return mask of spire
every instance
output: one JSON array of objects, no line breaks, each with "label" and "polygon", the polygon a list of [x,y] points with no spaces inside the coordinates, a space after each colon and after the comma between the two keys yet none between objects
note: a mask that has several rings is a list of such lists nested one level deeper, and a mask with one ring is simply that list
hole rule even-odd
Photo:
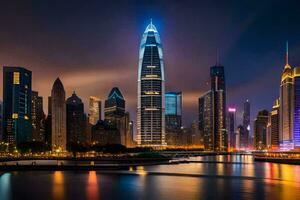
[{"label": "spire", "polygon": [[150,18],[150,22],[151,26],[153,25],[152,20],[152,18]]},{"label": "spire", "polygon": [[287,68],[291,68],[289,64],[289,52],[288,41],[286,41],[286,49],[285,62],[286,62],[285,65],[285,70]]}]

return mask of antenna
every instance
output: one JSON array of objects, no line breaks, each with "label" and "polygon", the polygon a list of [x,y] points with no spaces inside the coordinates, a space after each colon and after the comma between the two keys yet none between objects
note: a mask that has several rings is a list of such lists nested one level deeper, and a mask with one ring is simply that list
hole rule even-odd
[{"label": "antenna", "polygon": [[289,65],[289,52],[288,41],[286,41],[286,65]]}]

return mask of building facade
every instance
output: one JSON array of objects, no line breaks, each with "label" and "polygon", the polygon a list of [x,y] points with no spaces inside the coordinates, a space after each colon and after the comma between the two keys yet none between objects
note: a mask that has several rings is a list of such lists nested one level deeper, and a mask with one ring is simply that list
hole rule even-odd
[{"label": "building facade", "polygon": [[228,123],[227,127],[228,129],[229,143],[229,147],[232,151],[233,150],[237,148],[236,142],[237,144],[236,131],[236,108],[231,107],[229,108],[228,109]]},{"label": "building facade", "polygon": [[90,96],[89,99],[89,116],[88,114],[89,119],[89,123],[93,125],[95,125],[99,119],[100,121],[101,119],[101,103],[100,99],[94,96]]},{"label": "building facade", "polygon": [[31,71],[21,67],[12,67],[4,66],[3,69],[3,132],[4,140],[11,145],[17,145],[21,143],[27,142],[32,140],[32,128],[31,119],[32,121],[31,112],[31,94],[32,76]]},{"label": "building facade", "polygon": [[38,92],[36,91],[32,91],[32,139],[35,141],[44,142],[45,140],[45,115],[43,109],[43,97],[38,95]]},{"label": "building facade", "polygon": [[86,118],[84,112],[84,105],[81,99],[77,96],[75,92],[73,92],[72,96],[67,99],[66,104],[67,113],[66,111],[67,132],[67,141],[68,147],[75,143],[84,143],[86,138],[85,135]]},{"label": "building facade", "polygon": [[276,150],[279,149],[279,124],[280,116],[279,118],[280,104],[279,99],[277,99],[274,104],[272,108],[272,110],[270,114],[270,147],[272,150]]},{"label": "building facade", "polygon": [[65,95],[65,91],[62,83],[60,79],[58,78],[57,78],[54,83],[52,88],[51,95],[51,129],[52,133],[51,135],[52,151],[61,152],[66,151],[67,136],[66,133],[66,108]]},{"label": "building facade", "polygon": [[241,148],[245,148],[243,149],[249,148],[249,143],[250,145],[252,140],[253,142],[253,135],[251,134],[250,115],[250,101],[247,99],[244,103],[243,120],[243,131],[244,129],[243,137],[241,137]]},{"label": "building facade", "polygon": [[165,85],[164,68],[162,47],[159,34],[156,28],[151,22],[146,28],[141,40],[139,52],[138,80],[137,121],[137,143],[141,146],[162,146],[166,145],[165,140]]},{"label": "building facade", "polygon": [[181,128],[182,124],[182,93],[180,92],[166,92],[165,95],[165,116],[166,130],[177,130]]},{"label": "building facade", "polygon": [[201,96],[199,99],[199,130],[201,137],[202,139],[203,137],[203,142],[204,150],[209,151],[213,151],[214,149],[214,138],[215,140],[213,133],[213,118],[212,99],[212,92],[210,91]]},{"label": "building facade", "polygon": [[211,67],[210,70],[211,86],[212,96],[212,100],[213,122],[213,129],[212,129],[214,137],[214,151],[227,151],[228,149],[228,138],[226,128],[226,95],[225,74],[224,67],[220,65],[217,63],[216,65]]},{"label": "building facade", "polygon": [[257,116],[254,122],[254,145],[256,150],[265,150],[267,147],[267,127],[268,123],[269,113],[267,110],[261,110],[263,111],[259,111]]}]

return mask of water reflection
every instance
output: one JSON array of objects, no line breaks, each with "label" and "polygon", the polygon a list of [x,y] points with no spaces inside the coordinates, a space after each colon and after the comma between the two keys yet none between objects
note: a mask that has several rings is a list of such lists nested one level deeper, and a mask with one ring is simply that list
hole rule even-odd
[{"label": "water reflection", "polygon": [[11,191],[10,192],[11,186],[11,173],[4,173],[4,174],[0,176],[0,191],[1,199],[4,200],[8,200],[10,199],[10,195]]},{"label": "water reflection", "polygon": [[64,174],[60,171],[55,171],[53,175],[53,195],[54,199],[61,200],[59,199],[64,199],[64,194],[65,190],[64,185]]},{"label": "water reflection", "polygon": [[90,171],[88,175],[88,180],[86,189],[87,199],[90,200],[95,200],[99,199],[99,194],[97,175],[96,171]]}]

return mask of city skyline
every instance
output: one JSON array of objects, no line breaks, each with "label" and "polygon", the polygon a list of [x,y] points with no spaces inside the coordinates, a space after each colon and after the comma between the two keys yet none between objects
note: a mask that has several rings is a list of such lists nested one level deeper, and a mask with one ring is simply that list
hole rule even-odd
[{"label": "city skyline", "polygon": [[[2,65],[22,66],[33,72],[33,89],[39,92],[44,98],[44,109],[47,114],[47,98],[50,94],[52,83],[58,75],[64,84],[67,97],[75,90],[87,106],[89,96],[99,96],[102,102],[111,88],[117,86],[123,91],[132,118],[136,123],[136,85],[138,45],[144,28],[152,17],[159,30],[165,51],[166,91],[178,90],[183,92],[183,124],[188,127],[192,121],[197,118],[197,105],[198,99],[208,88],[206,82],[210,79],[206,72],[216,59],[215,50],[220,47],[221,64],[225,66],[228,92],[228,106],[236,106],[238,119],[241,120],[244,96],[251,101],[251,122],[258,110],[265,109],[270,110],[274,101],[278,96],[278,85],[284,61],[284,44],[286,40],[290,40],[290,62],[294,65],[298,63],[296,56],[299,51],[297,45],[299,41],[297,37],[289,33],[285,27],[297,27],[298,22],[297,13],[292,11],[298,3],[290,1],[282,6],[275,2],[253,3],[250,9],[247,3],[237,3],[233,10],[217,12],[226,6],[224,2],[214,5],[206,4],[203,9],[211,8],[218,16],[207,19],[208,13],[195,15],[196,8],[200,8],[202,3],[190,2],[195,8],[190,8],[191,15],[187,13],[187,7],[178,2],[171,5],[167,12],[162,11],[168,5],[167,1],[160,4],[156,2],[154,7],[150,7],[144,12],[138,11],[146,6],[133,2],[128,6],[121,2],[114,4],[105,3],[115,14],[120,7],[124,7],[121,18],[114,16],[110,22],[101,19],[109,14],[96,3],[87,4],[82,10],[83,14],[92,11],[84,17],[75,13],[82,8],[76,3],[71,5],[73,10],[63,13],[55,3],[38,3],[26,13],[27,5],[23,4],[14,5],[14,1],[2,7],[9,8],[0,13],[4,20],[0,23],[6,28],[1,34],[4,48],[0,57]],[[16,7],[21,11],[15,18],[9,19],[7,11]],[[59,20],[69,13],[79,23],[75,23],[69,18],[63,19],[64,23]],[[230,22],[238,13],[242,16],[240,22]],[[220,25],[215,18],[224,16],[224,25]],[[176,81],[183,73],[187,74],[184,82]],[[183,15],[188,19],[196,19],[192,23],[179,19]],[[182,9],[183,13],[175,17],[174,10]],[[282,11],[276,13],[265,7],[270,4],[273,10]],[[25,34],[17,33],[19,28],[23,28]],[[264,77],[256,76],[264,69]],[[268,18],[282,19],[285,23]],[[19,23],[14,21],[25,15]],[[48,44],[50,48],[44,48],[44,41]],[[57,18],[53,17],[52,11],[56,11]],[[28,22],[27,28],[20,22]],[[228,41],[227,35],[232,35],[232,39]],[[229,26],[229,31],[220,31]],[[248,22],[246,27],[241,26],[244,22]],[[74,29],[78,30],[77,34],[72,34]],[[268,31],[269,26],[273,27],[273,31]],[[31,21],[31,17],[36,17],[36,21]],[[263,90],[267,90],[271,93],[266,94]],[[245,12],[239,13],[238,8]],[[278,13],[288,13],[284,16]],[[257,41],[254,46],[251,41]],[[119,59],[113,59],[114,54]],[[233,15],[226,15],[231,11]],[[61,25],[68,24],[67,28]],[[230,34],[237,30],[235,35]],[[43,19],[44,25],[39,21]],[[267,39],[264,35],[272,37]],[[241,67],[239,73],[235,72]],[[208,21],[211,25],[207,27]],[[99,45],[103,44],[104,48]]]}]

